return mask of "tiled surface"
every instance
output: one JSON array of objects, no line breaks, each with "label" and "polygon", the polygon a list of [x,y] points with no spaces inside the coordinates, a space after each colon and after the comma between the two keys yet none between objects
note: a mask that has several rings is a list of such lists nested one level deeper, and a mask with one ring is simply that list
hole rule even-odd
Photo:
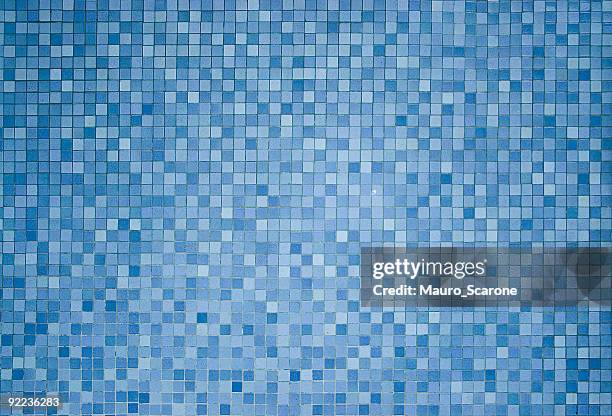
[{"label": "tiled surface", "polygon": [[371,310],[359,307],[359,254],[361,245],[460,244],[609,244],[611,239],[611,87],[612,1],[256,1],[3,0],[0,13],[1,111],[1,298],[0,393],[60,394],[65,403],[60,414],[359,415],[415,414],[420,415],[612,415],[612,314],[609,309]]}]

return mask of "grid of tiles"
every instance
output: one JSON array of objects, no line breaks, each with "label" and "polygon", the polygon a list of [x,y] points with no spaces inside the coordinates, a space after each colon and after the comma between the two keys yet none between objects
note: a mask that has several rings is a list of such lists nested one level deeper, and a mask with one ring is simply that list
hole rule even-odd
[{"label": "grid of tiles", "polygon": [[64,403],[59,414],[358,415],[501,415],[612,415],[612,313],[604,309],[484,310],[464,309],[372,310],[359,307],[359,254],[361,245],[455,244],[522,245],[610,244],[611,236],[611,162],[612,1],[510,1],[88,0],[3,0],[0,12],[1,291],[0,394],[60,395]]}]

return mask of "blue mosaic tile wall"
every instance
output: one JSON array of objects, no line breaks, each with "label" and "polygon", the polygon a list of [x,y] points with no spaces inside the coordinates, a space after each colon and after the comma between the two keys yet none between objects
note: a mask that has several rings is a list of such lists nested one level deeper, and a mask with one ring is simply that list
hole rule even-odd
[{"label": "blue mosaic tile wall", "polygon": [[612,1],[370,1],[2,0],[0,13],[1,291],[0,394],[59,395],[65,403],[57,414],[232,415],[612,415],[612,313],[609,309],[368,309],[359,306],[359,252],[362,245],[609,245],[611,240]]}]

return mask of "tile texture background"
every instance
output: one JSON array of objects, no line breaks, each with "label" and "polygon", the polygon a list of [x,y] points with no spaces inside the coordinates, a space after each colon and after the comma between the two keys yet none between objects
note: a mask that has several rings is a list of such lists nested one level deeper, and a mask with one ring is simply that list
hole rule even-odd
[{"label": "tile texture background", "polygon": [[2,0],[0,14],[0,89],[1,393],[59,394],[65,403],[59,414],[360,415],[405,414],[428,415],[612,415],[612,314],[609,309],[462,309],[372,310],[359,307],[359,254],[361,245],[609,245],[611,240],[611,187],[612,1],[340,1]]}]

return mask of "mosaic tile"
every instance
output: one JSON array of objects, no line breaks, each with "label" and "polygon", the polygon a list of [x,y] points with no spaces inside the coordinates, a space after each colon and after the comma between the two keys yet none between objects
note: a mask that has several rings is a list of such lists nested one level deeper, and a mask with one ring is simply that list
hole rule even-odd
[{"label": "mosaic tile", "polygon": [[0,167],[0,314],[0,394],[60,397],[64,405],[48,414],[237,415],[612,415],[612,312],[608,309],[371,309],[359,307],[359,255],[361,246],[460,245],[609,245],[611,241],[612,129],[612,1],[503,1],[105,0],[3,0],[0,12]]}]

